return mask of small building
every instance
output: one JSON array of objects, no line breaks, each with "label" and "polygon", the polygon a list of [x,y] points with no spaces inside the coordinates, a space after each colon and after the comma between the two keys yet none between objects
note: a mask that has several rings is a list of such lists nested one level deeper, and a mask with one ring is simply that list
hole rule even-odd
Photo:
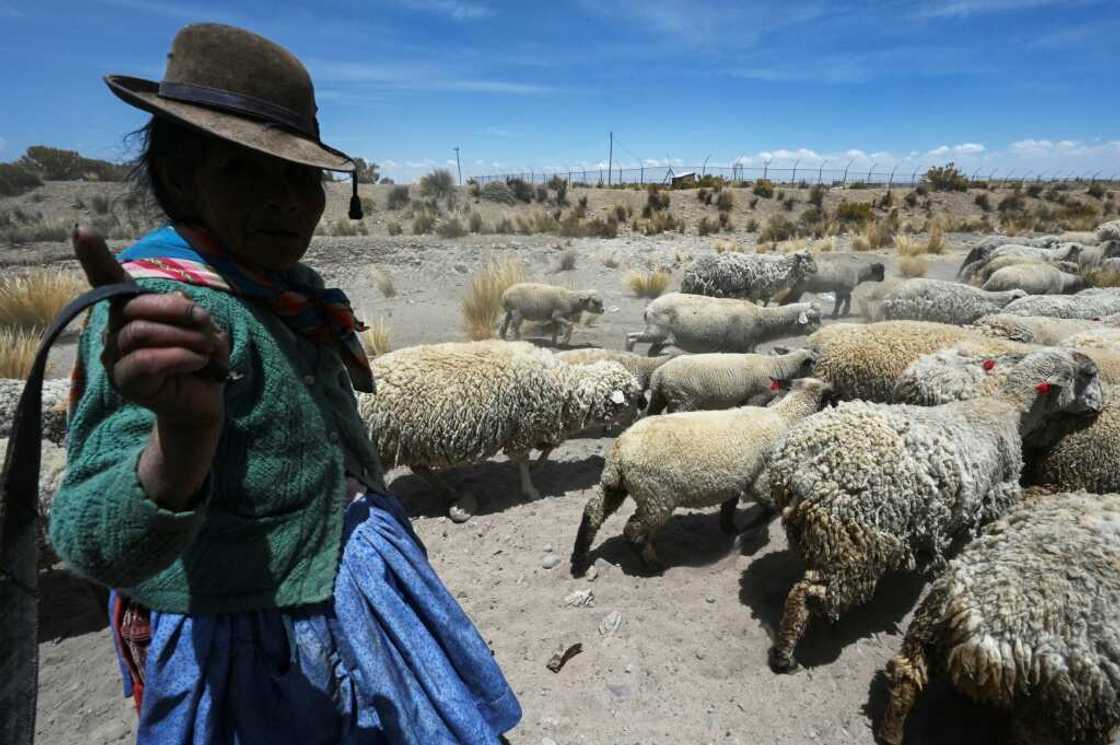
[{"label": "small building", "polygon": [[698,180],[696,172],[691,171],[679,174],[671,174],[671,185],[675,186],[681,184],[685,184],[694,183]]}]

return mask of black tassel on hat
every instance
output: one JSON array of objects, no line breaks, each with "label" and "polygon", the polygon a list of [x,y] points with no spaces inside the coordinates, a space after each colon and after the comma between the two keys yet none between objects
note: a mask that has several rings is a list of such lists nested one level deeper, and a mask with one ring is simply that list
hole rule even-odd
[{"label": "black tassel on hat", "polygon": [[353,192],[350,202],[348,215],[351,220],[359,220],[363,218],[363,214],[361,202],[358,193],[358,177],[356,169],[352,174],[352,180]]}]

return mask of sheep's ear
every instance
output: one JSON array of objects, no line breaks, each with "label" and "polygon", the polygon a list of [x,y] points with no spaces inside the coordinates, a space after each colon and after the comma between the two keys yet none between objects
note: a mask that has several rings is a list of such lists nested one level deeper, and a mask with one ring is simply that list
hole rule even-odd
[{"label": "sheep's ear", "polygon": [[780,346],[774,346],[771,350],[771,354],[779,356],[787,354],[791,351],[788,347]]},{"label": "sheep's ear", "polygon": [[804,325],[808,324],[809,320],[808,314],[802,310],[798,317],[798,325]]}]

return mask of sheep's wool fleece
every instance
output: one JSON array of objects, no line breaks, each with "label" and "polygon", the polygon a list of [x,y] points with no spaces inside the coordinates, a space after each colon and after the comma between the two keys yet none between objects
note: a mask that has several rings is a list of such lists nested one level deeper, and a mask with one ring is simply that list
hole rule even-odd
[{"label": "sheep's wool fleece", "polygon": [[1100,324],[1088,319],[1062,319],[1045,316],[1024,316],[1001,313],[985,316],[977,321],[975,325],[986,334],[997,337],[1002,337],[1021,342],[1045,345],[1057,345],[1075,334],[1099,328]]},{"label": "sheep's wool fleece", "polygon": [[[68,380],[55,379],[43,381],[42,398],[42,437],[58,445],[63,445],[66,429],[66,405],[70,386]],[[17,407],[26,382],[22,380],[0,378],[0,437],[8,437]]]},{"label": "sheep's wool fleece", "polygon": [[681,285],[681,292],[720,298],[743,298],[756,299],[769,298],[781,290],[789,288],[801,278],[801,272],[796,271],[800,262],[796,255],[775,257],[743,254],[736,251],[700,257],[683,275]]},{"label": "sheep's wool fleece", "polygon": [[1050,730],[1054,742],[1109,742],[1109,734],[1120,722],[1120,494],[1099,495],[1078,493],[1050,495],[1028,500],[988,528],[957,557],[933,585],[907,632],[906,646],[926,649],[933,672],[947,671],[956,688],[980,701],[1008,707],[1032,729]]},{"label": "sheep's wool fleece", "polygon": [[926,321],[953,324],[969,324],[984,316],[995,312],[1012,300],[1001,293],[992,293],[959,283],[926,279],[912,279],[905,282],[886,296],[881,304],[884,317],[891,320],[907,320]]},{"label": "sheep's wool fleece", "polygon": [[383,466],[404,465],[442,467],[481,462],[501,451],[525,452],[537,446],[558,444],[566,434],[596,424],[610,423],[628,409],[641,393],[635,378],[616,362],[603,361],[588,365],[571,365],[558,361],[551,352],[523,343],[483,342],[475,344],[451,343],[407,348],[378,357],[372,363],[377,382],[377,394],[359,394],[359,413],[376,436]]},{"label": "sheep's wool fleece", "polygon": [[[928,554],[936,568],[953,537],[969,532],[1006,511],[1020,496],[1018,479],[1022,464],[1017,410],[1011,405],[990,398],[929,407],[850,402],[810,417],[791,430],[775,448],[769,469],[771,489],[792,547],[814,569],[844,576],[846,567],[861,566],[877,577],[893,569],[914,568],[917,552]],[[857,602],[867,599],[874,587],[864,586],[855,591]],[[845,588],[830,586],[830,590],[845,594]]]},{"label": "sheep's wool fleece", "polygon": [[1067,490],[1080,489],[1098,493],[1120,492],[1120,387],[1114,385],[1103,388],[1104,409],[1090,421],[1078,421],[1075,429],[1063,435],[1056,445],[1034,457],[1028,457],[1023,479],[1027,483],[1045,485]]},{"label": "sheep's wool fleece", "polygon": [[1036,316],[1046,316],[1058,318],[1089,319],[1120,313],[1120,295],[1108,293],[1083,293],[1070,296],[1057,296],[1047,295],[1031,296],[1013,301],[1004,308],[1003,313],[1015,315]]},{"label": "sheep's wool fleece", "polygon": [[984,337],[976,330],[945,324],[911,321],[887,321],[869,324],[836,324],[820,330],[809,337],[809,346],[820,354],[814,369],[814,375],[833,384],[840,398],[890,402],[895,382],[905,369],[921,357],[951,345],[973,342],[991,354],[1020,350],[1021,346],[1009,341]]},{"label": "sheep's wool fleece", "polygon": [[655,370],[671,358],[668,354],[654,357],[619,350],[596,348],[584,348],[561,351],[556,353],[557,358],[568,364],[589,364],[604,360],[616,362],[628,370],[638,381],[643,388],[648,388],[651,377]]}]

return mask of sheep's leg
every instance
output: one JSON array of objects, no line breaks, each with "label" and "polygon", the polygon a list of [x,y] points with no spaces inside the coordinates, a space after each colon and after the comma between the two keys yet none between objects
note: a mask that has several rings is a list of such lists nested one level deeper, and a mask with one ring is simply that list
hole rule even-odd
[{"label": "sheep's leg", "polygon": [[516,463],[518,467],[522,494],[532,502],[540,498],[540,494],[532,483],[529,468],[529,452],[522,453],[508,453],[510,460]]},{"label": "sheep's leg", "polygon": [[570,570],[573,577],[583,576],[587,569],[589,563],[587,559],[590,547],[601,525],[620,507],[626,496],[625,490],[620,488],[600,487],[585,506],[570,560]]},{"label": "sheep's leg", "polygon": [[777,640],[769,652],[769,664],[774,673],[787,673],[796,670],[796,663],[793,657],[793,650],[804,634],[811,616],[809,601],[814,600],[824,604],[827,596],[827,587],[820,579],[819,573],[813,570],[808,570],[801,581],[795,584],[787,596]]},{"label": "sheep's leg", "polygon": [[664,570],[664,565],[657,556],[653,544],[653,536],[664,524],[671,514],[671,510],[665,510],[655,509],[646,502],[639,502],[637,510],[629,519],[624,529],[624,536],[628,543],[638,555],[641,561],[645,572],[651,574],[661,574]]},{"label": "sheep's leg", "polygon": [[555,347],[560,326],[564,329],[565,333],[563,341],[563,344],[568,345],[570,342],[571,336],[573,332],[574,324],[570,319],[558,312],[554,312],[552,316],[553,328],[552,342]]},{"label": "sheep's leg", "polygon": [[738,531],[735,525],[735,517],[740,497],[736,496],[725,501],[721,504],[719,517],[721,531],[727,535],[736,535]]},{"label": "sheep's leg", "polygon": [[923,649],[917,648],[906,650],[908,645],[903,644],[903,653],[889,661],[887,667],[887,676],[890,682],[890,696],[887,707],[876,733],[878,740],[886,745],[901,745],[907,719],[918,697],[929,682],[927,661]]},{"label": "sheep's leg", "polygon": [[504,340],[507,336],[508,327],[509,327],[513,313],[511,310],[507,310],[499,330],[500,338]]},{"label": "sheep's leg", "polygon": [[555,448],[555,446],[546,446],[541,448],[537,459],[536,460],[534,465],[539,467],[540,465],[544,463],[550,454]]},{"label": "sheep's leg", "polygon": [[850,291],[846,291],[843,296],[844,303],[844,307],[841,313],[842,317],[848,317],[851,313],[851,302],[852,296]]},{"label": "sheep's leg", "polygon": [[512,326],[515,340],[521,340],[522,338],[520,329],[523,321],[523,316],[519,313],[515,311],[511,311],[512,319]]},{"label": "sheep's leg", "polygon": [[[663,347],[667,338],[665,335],[655,331],[651,331],[647,330],[640,332],[631,332],[626,334],[626,338],[625,347],[627,351],[633,351],[634,346],[638,343],[650,343],[657,346],[658,352]],[[654,347],[652,345],[649,356],[657,356],[653,351]]]},{"label": "sheep's leg", "polygon": [[839,317],[841,308],[843,304],[843,296],[840,291],[836,291],[835,296],[834,308],[832,312],[832,319],[835,320]]}]

